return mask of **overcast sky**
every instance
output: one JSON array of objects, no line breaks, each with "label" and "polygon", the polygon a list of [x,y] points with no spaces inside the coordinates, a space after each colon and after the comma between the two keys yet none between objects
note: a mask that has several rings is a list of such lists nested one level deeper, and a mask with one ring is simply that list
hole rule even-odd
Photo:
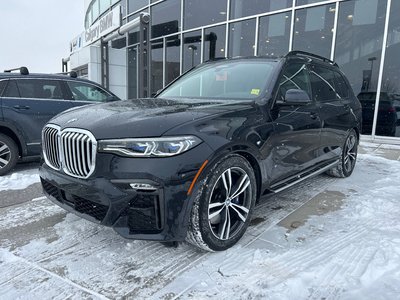
[{"label": "overcast sky", "polygon": [[31,72],[40,73],[52,73],[61,72],[61,59],[69,55],[69,42],[84,30],[84,0],[0,0],[0,73],[5,69],[26,66]]}]

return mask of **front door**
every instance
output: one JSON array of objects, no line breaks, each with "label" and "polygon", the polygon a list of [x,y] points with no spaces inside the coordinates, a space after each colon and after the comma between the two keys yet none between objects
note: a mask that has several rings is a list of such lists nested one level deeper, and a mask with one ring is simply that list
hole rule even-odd
[{"label": "front door", "polygon": [[[320,140],[321,122],[318,107],[315,101],[311,100],[311,90],[308,70],[306,64],[302,63],[289,63],[284,68],[279,81],[279,86],[274,105],[271,111],[271,115],[274,126],[274,132],[267,142],[269,145],[271,153],[269,159],[267,169],[270,169],[269,182],[272,183],[277,182],[287,177],[298,173],[310,167],[319,162],[318,150],[320,146]],[[310,102],[306,104],[288,105],[285,101],[285,94],[290,89],[299,89],[305,91],[310,97]]]}]

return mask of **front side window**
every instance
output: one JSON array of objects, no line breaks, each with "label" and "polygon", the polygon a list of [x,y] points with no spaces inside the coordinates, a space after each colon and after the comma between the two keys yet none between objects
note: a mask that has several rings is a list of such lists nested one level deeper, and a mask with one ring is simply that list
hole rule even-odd
[{"label": "front side window", "polygon": [[110,94],[109,94],[100,88],[96,86],[87,83],[81,82],[79,82],[67,81],[67,84],[71,91],[74,100],[89,101],[105,102],[110,96]]},{"label": "front side window", "polygon": [[21,97],[24,98],[49,99],[63,99],[62,91],[60,86],[60,82],[57,80],[33,79],[21,79],[17,81],[18,89]]},{"label": "front side window", "polygon": [[306,65],[304,64],[296,63],[294,64],[290,64],[286,66],[281,76],[278,92],[277,99],[278,100],[284,101],[285,97],[287,91],[291,89],[296,89],[305,91],[310,97],[311,93],[310,86],[310,81]]},{"label": "front side window", "polygon": [[206,64],[192,71],[173,84],[158,96],[161,98],[183,98],[187,97],[191,98],[224,99],[228,99],[232,100],[239,99],[254,99],[259,97],[265,90],[266,86],[275,66],[276,62],[249,60],[247,61],[239,61],[223,62],[212,64]]}]

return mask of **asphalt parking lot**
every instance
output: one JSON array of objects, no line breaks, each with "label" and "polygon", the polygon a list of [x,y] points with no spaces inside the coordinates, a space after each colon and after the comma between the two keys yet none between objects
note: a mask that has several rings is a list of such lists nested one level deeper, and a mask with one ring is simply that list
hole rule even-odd
[{"label": "asphalt parking lot", "polygon": [[[365,143],[360,152],[366,153],[359,163],[358,173],[353,174],[355,182],[333,178],[323,175],[313,178],[291,189],[264,199],[258,205],[249,229],[238,245],[223,253],[209,253],[203,252],[186,243],[179,244],[177,248],[170,248],[158,242],[135,241],[123,239],[112,230],[78,218],[53,204],[43,196],[39,183],[35,183],[21,190],[0,190],[0,288],[3,299],[106,299],[125,298],[140,299],[147,298],[162,299],[219,297],[225,299],[232,297],[231,292],[241,298],[263,298],[271,286],[271,295],[286,295],[276,288],[282,284],[288,284],[288,280],[299,275],[303,269],[311,268],[311,263],[319,263],[315,259],[317,241],[311,242],[327,231],[327,227],[316,225],[332,222],[350,199],[361,192],[362,173],[371,166],[370,156],[375,155],[388,161],[400,160],[400,150]],[[359,226],[352,231],[340,242],[326,238],[321,244],[327,256],[321,256],[321,264],[355,242],[364,232]],[[260,283],[256,288],[249,284],[243,284],[243,288],[238,291],[228,286],[244,280],[241,274],[248,274],[254,268],[256,274],[269,274],[268,284],[264,286]],[[335,290],[322,288],[326,283],[320,282],[306,298],[330,298],[342,295]],[[307,250],[284,268],[276,268],[276,264],[283,264],[287,258],[284,253],[306,246],[310,240]],[[35,172],[38,164],[19,165],[15,171],[22,174]],[[371,250],[362,257],[360,261],[375,253]],[[261,271],[256,267],[269,260]],[[220,290],[225,282],[229,290]]]}]

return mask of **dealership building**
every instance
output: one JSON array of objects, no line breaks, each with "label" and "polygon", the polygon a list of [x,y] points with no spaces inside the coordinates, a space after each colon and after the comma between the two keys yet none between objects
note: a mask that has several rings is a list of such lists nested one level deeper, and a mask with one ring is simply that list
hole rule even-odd
[{"label": "dealership building", "polygon": [[88,79],[101,83],[123,99],[154,95],[159,90],[185,71],[207,60],[220,57],[255,56],[279,57],[291,50],[301,50],[311,52],[334,60],[346,75],[363,106],[363,134],[375,138],[384,139],[395,142],[400,135],[400,0],[331,0],[327,1],[311,0],[105,0],[85,0],[85,30],[71,41],[69,57],[63,59],[63,67],[69,67]]}]

